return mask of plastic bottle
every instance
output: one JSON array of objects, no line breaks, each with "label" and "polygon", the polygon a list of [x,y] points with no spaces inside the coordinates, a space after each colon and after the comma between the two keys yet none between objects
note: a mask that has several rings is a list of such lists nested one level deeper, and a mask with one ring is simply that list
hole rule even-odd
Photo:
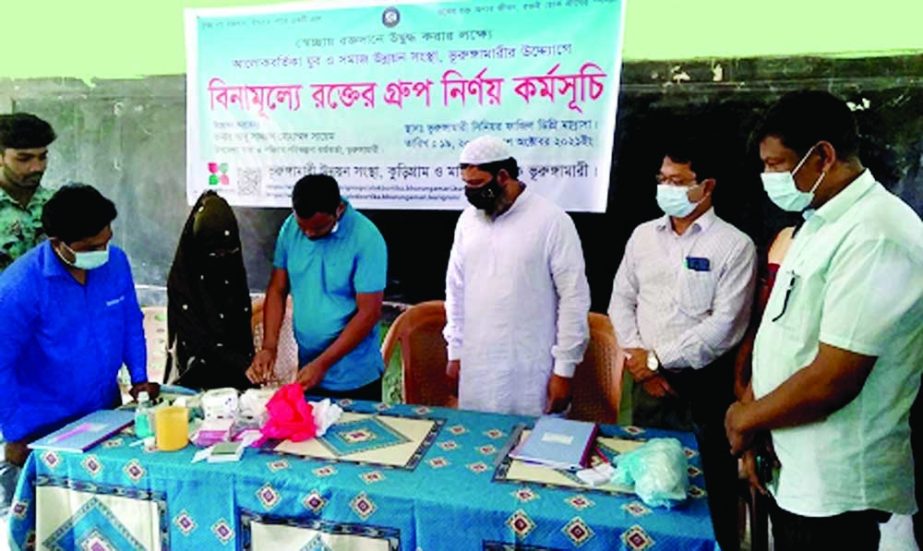
[{"label": "plastic bottle", "polygon": [[152,417],[153,404],[147,391],[141,391],[138,396],[138,404],[135,411],[134,428],[136,436],[140,439],[148,438],[154,435]]}]

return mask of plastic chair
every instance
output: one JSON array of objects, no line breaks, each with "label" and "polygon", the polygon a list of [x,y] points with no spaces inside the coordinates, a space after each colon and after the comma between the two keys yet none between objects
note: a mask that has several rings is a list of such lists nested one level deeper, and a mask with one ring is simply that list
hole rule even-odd
[{"label": "plastic chair", "polygon": [[583,361],[577,366],[572,384],[573,396],[569,418],[600,423],[615,424],[618,420],[618,415],[621,398],[623,360],[612,324],[607,315],[596,313],[589,313],[590,340]]},{"label": "plastic chair", "polygon": [[447,361],[447,345],[442,334],[446,321],[444,301],[429,301],[411,306],[397,317],[387,332],[381,348],[385,366],[389,363],[396,346],[400,346],[402,363],[403,387],[404,403],[434,406],[454,407],[455,401],[451,391],[451,384],[445,373]]},{"label": "plastic chair", "polygon": [[[293,302],[290,295],[287,299],[285,314],[280,332],[276,361],[274,368],[274,379],[281,384],[286,384],[294,381],[300,368],[298,354],[298,347],[293,328]],[[253,299],[252,316],[251,321],[255,350],[260,351],[263,338],[263,310],[265,297],[261,296]]]}]

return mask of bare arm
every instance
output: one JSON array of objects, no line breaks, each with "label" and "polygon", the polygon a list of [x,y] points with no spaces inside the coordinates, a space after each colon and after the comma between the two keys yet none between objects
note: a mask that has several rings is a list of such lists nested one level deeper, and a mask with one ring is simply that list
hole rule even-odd
[{"label": "bare arm", "polygon": [[796,373],[773,391],[760,399],[747,403],[738,402],[730,407],[726,419],[726,425],[733,452],[738,453],[746,449],[754,433],[773,429],[803,425],[823,419],[845,406],[858,396],[877,359],[820,342],[818,354],[810,364]]},{"label": "bare arm", "polygon": [[320,361],[329,366],[334,364],[350,352],[364,340],[372,331],[380,320],[383,300],[383,292],[375,293],[360,293],[356,295],[357,311],[334,342],[314,361]]},{"label": "bare arm", "polygon": [[266,292],[263,309],[263,338],[261,348],[256,354],[250,367],[247,372],[247,376],[251,382],[257,383],[264,382],[270,379],[273,372],[280,332],[285,313],[287,297],[289,292],[289,282],[286,269],[274,268]]},{"label": "bare arm", "polygon": [[286,302],[289,291],[289,282],[286,269],[274,268],[271,275],[270,282],[267,288],[263,310],[263,319],[264,331],[262,349],[277,350],[280,332],[286,309]]}]

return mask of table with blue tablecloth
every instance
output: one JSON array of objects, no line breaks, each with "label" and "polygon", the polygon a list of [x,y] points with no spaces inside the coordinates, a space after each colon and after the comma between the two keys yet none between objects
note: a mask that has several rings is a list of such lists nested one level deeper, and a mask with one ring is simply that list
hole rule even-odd
[{"label": "table with blue tablecloth", "polygon": [[435,408],[340,400],[346,413],[322,438],[300,443],[284,443],[274,449],[248,449],[239,463],[191,463],[196,447],[170,453],[144,450],[130,433],[119,433],[82,454],[33,451],[25,467],[9,517],[13,548],[105,550],[164,549],[368,550],[372,551],[550,549],[716,549],[694,435],[616,426],[600,427],[596,459],[609,460],[647,438],[669,436],[680,440],[689,459],[690,488],[688,501],[671,510],[648,507],[635,496],[608,486],[595,488],[583,485],[573,474],[510,461],[506,453],[534,423],[532,418]]}]

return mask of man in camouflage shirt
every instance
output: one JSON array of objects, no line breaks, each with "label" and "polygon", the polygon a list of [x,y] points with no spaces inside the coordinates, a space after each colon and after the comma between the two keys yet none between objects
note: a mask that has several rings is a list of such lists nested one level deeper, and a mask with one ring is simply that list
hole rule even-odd
[{"label": "man in camouflage shirt", "polygon": [[0,115],[0,272],[17,258],[45,239],[41,221],[42,208],[53,193],[41,186],[40,182],[47,165],[48,146],[53,142],[56,136],[49,123],[33,115],[25,113]]}]

